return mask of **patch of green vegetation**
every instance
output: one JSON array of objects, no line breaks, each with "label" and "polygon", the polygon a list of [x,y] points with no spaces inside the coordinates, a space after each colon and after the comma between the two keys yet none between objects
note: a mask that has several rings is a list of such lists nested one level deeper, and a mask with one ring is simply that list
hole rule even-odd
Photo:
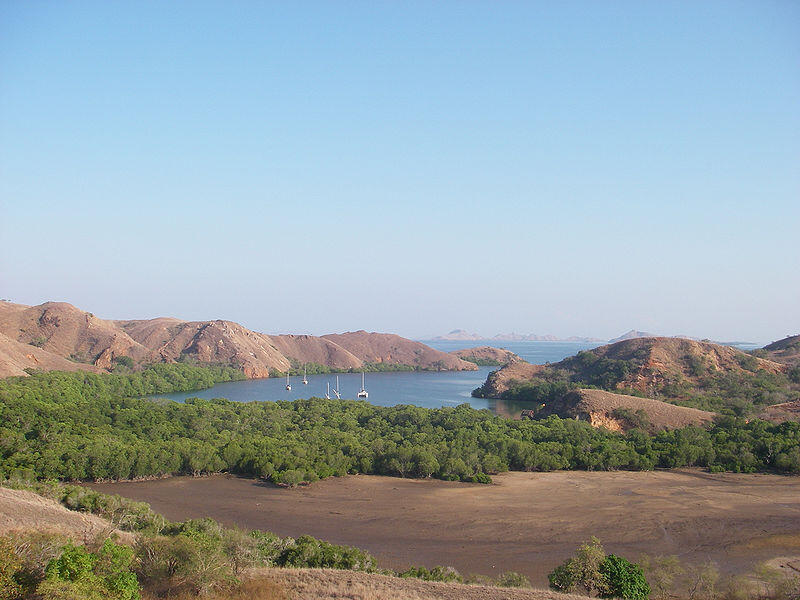
[{"label": "patch of green vegetation", "polygon": [[501,366],[507,363],[496,359],[482,358],[474,356],[462,356],[461,359],[465,361],[470,362],[479,366]]},{"label": "patch of green vegetation", "polygon": [[41,335],[33,338],[29,343],[31,345],[36,347],[41,348],[45,345],[48,340],[46,336]]},{"label": "patch of green vegetation", "polygon": [[574,382],[596,386],[602,389],[613,389],[641,365],[640,361],[611,359],[599,356],[592,351],[580,351],[572,360],[578,373],[573,379]]},{"label": "patch of green vegetation", "polygon": [[48,372],[3,380],[0,385],[0,475],[19,474],[40,479],[81,480],[124,479],[185,473],[194,475],[225,470],[290,485],[353,473],[489,482],[491,473],[513,470],[542,471],[560,469],[610,470],[697,466],[720,470],[800,472],[800,423],[776,424],[725,417],[709,428],[688,427],[651,436],[636,430],[624,435],[593,428],[582,421],[552,417],[539,421],[512,421],[464,406],[433,409],[410,406],[378,407],[362,401],[309,400],[239,403],[222,400],[189,399],[184,403],[145,400],[136,396],[207,386],[242,374],[228,368],[203,369],[186,365],[157,365],[131,375]]},{"label": "patch of green vegetation", "polygon": [[[289,376],[302,376],[304,372],[308,375],[345,373],[378,372],[407,372],[420,370],[419,368],[411,365],[384,363],[372,363],[366,362],[361,366],[357,368],[337,368],[312,362],[302,363],[294,359],[290,359],[290,363]],[[270,377],[286,377],[286,372],[270,369]]]},{"label": "patch of green vegetation", "polygon": [[73,353],[67,357],[70,361],[83,364],[92,364],[93,360],[85,353],[79,353],[77,354]]},{"label": "patch of green vegetation", "polygon": [[606,554],[598,539],[593,537],[590,541],[581,545],[574,556],[560,565],[548,575],[551,588],[557,591],[570,593],[581,591],[590,596],[597,596],[601,598],[619,598],[625,600],[648,600],[651,589],[640,566],[613,554]]},{"label": "patch of green vegetation", "polygon": [[627,429],[633,428],[646,429],[651,425],[647,412],[641,409],[633,410],[625,408],[617,408],[612,411],[611,416],[616,419],[624,422]]},{"label": "patch of green vegetation", "polygon": [[114,356],[112,362],[117,366],[123,367],[128,369],[132,369],[134,365],[134,361],[131,357],[124,355]]},{"label": "patch of green vegetation", "polygon": [[11,600],[35,599],[46,600],[141,600],[139,580],[134,572],[134,550],[107,538],[93,550],[55,535],[38,533],[22,534],[17,533],[10,537],[0,537],[0,598]]}]

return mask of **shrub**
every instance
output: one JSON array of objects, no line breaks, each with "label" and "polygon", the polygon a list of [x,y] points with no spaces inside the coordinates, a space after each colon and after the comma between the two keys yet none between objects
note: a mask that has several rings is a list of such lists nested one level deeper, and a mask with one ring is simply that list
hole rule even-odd
[{"label": "shrub", "polygon": [[306,480],[306,472],[299,470],[291,469],[285,471],[279,475],[278,482],[293,488]]},{"label": "shrub", "polygon": [[128,547],[116,544],[108,538],[97,553],[91,553],[84,547],[68,543],[59,557],[50,561],[45,569],[45,581],[38,587],[45,598],[62,599],[66,600],[71,598],[92,599],[96,597],[102,600],[140,600],[138,581],[130,569],[134,552]]},{"label": "shrub", "polygon": [[551,588],[561,592],[572,592],[581,587],[588,595],[596,595],[603,598],[622,598],[626,600],[645,600],[651,591],[641,567],[613,554],[606,555],[602,546],[597,538],[592,537],[590,541],[581,545],[574,556],[557,567],[548,577]]},{"label": "shrub", "polygon": [[137,544],[136,549],[139,576],[144,584],[158,593],[188,592],[198,594],[229,587],[235,582],[230,565],[220,550],[219,545],[215,548],[211,537],[195,532],[194,535],[179,534],[171,536],[163,536],[141,537]]},{"label": "shrub", "polygon": [[645,577],[641,567],[623,558],[610,553],[603,561],[600,567],[600,571],[604,577],[607,587],[600,596],[606,598],[621,598],[625,600],[646,600],[649,596],[651,589]]},{"label": "shrub", "polygon": [[24,590],[20,580],[20,574],[23,567],[23,563],[12,543],[8,538],[2,537],[0,540],[0,600],[16,600],[22,597]]},{"label": "shrub", "polygon": [[40,348],[42,348],[46,343],[48,341],[46,337],[42,335],[41,335],[32,339],[29,343],[31,345]]},{"label": "shrub", "polygon": [[674,586],[677,577],[683,574],[684,570],[677,556],[673,555],[669,556],[660,556],[652,557],[647,555],[642,555],[638,560],[646,574],[647,579],[657,598],[663,599],[668,597]]},{"label": "shrub", "polygon": [[608,587],[605,578],[600,569],[605,557],[604,549],[597,538],[592,537],[590,542],[586,542],[579,547],[574,557],[570,558],[548,575],[551,588],[563,592],[571,592],[580,587],[589,595],[601,595],[607,591]]},{"label": "shrub", "polygon": [[292,544],[288,546],[278,558],[276,562],[279,566],[292,567],[327,568],[366,571],[374,571],[377,566],[375,559],[368,553],[358,548],[347,546],[331,544],[306,535],[300,537]]},{"label": "shrub", "polygon": [[509,571],[502,574],[497,578],[496,585],[503,587],[530,587],[530,581],[523,575],[519,573],[511,571]]},{"label": "shrub", "polygon": [[122,367],[130,369],[134,367],[134,362],[132,358],[125,355],[115,356],[113,359],[113,363]]},{"label": "shrub", "polygon": [[453,567],[436,566],[429,570],[424,567],[411,567],[407,570],[402,572],[398,572],[397,575],[402,578],[417,578],[428,581],[453,582],[463,582],[462,576]]}]

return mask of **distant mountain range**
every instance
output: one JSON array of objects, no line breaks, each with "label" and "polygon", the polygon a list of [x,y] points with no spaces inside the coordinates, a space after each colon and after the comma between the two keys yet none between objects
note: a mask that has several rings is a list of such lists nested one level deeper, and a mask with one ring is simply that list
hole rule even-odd
[{"label": "distant mountain range", "polygon": [[573,336],[564,338],[552,335],[522,334],[514,333],[500,334],[490,337],[486,337],[460,329],[455,329],[446,334],[431,338],[432,341],[551,341],[590,342],[604,342],[605,340],[598,338]]},{"label": "distant mountain range", "polygon": [[[446,334],[430,338],[433,341],[538,341],[600,343],[613,343],[633,339],[655,337],[660,337],[656,334],[633,329],[618,337],[608,340],[592,337],[571,336],[564,338],[552,335],[524,334],[511,333],[503,334],[497,334],[491,337],[486,337],[460,329],[455,329]],[[669,336],[670,337],[688,339],[698,341],[713,341],[685,335]],[[714,341],[713,343],[724,345],[736,345],[749,344],[749,342],[722,342]]]}]

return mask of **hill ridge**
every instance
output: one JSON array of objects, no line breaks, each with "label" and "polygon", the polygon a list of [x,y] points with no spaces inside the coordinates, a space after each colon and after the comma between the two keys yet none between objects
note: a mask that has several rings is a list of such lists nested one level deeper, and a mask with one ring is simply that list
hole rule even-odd
[{"label": "hill ridge", "polygon": [[420,369],[455,370],[475,370],[475,365],[417,342],[392,334],[359,331],[321,336],[299,335],[270,335],[250,330],[238,323],[229,320],[187,321],[171,317],[129,320],[105,320],[65,302],[46,302],[37,306],[0,302],[0,371],[0,377],[26,374],[24,369],[109,371],[121,360],[129,360],[136,364],[159,362],[174,362],[187,359],[200,362],[229,364],[240,368],[248,378],[269,377],[271,372],[284,372],[296,364],[315,363],[334,369],[359,369],[370,363],[411,366]]}]

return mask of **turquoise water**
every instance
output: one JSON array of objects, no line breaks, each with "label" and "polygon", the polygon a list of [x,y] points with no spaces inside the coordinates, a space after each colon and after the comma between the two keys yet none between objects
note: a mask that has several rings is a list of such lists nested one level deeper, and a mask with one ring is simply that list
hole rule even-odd
[{"label": "turquoise water", "polygon": [[[366,373],[366,387],[369,393],[368,402],[381,406],[393,406],[399,404],[408,404],[431,408],[457,405],[467,403],[478,409],[488,409],[497,414],[513,416],[525,407],[503,401],[472,398],[469,393],[484,382],[488,374],[498,367],[481,367],[476,371],[452,372],[418,372]],[[209,398],[224,398],[240,402],[291,400],[315,396],[324,397],[327,383],[334,389],[337,375],[308,375],[308,385],[303,385],[299,376],[290,378],[292,391],[285,390],[285,379],[273,378],[221,383],[209,389],[194,392],[166,394],[158,397],[181,401],[191,397]],[[530,362],[538,363],[556,362],[581,350],[594,347],[599,344],[560,342],[508,342],[495,345],[511,350]],[[361,386],[361,375],[357,373],[338,374],[342,398],[354,399]],[[432,347],[445,351],[488,344],[485,342],[473,342],[427,341]]]}]

